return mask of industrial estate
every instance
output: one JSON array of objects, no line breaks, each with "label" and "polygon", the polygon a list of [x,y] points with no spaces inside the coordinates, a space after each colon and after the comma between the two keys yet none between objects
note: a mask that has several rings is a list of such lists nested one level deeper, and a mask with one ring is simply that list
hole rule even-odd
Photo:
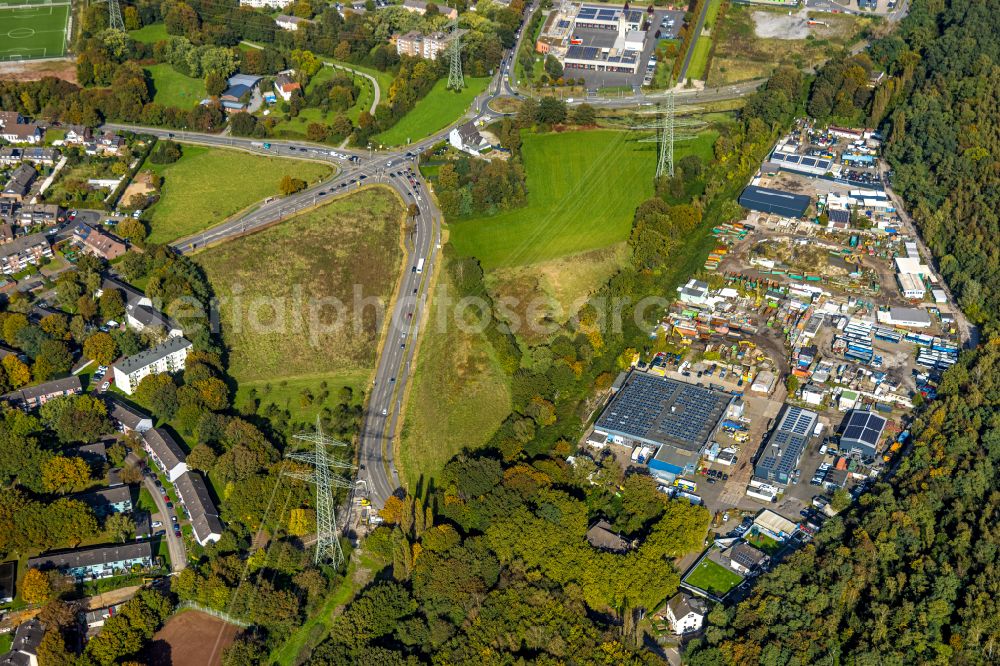
[{"label": "industrial estate", "polygon": [[[32,1],[0,7],[0,665],[471,663],[989,663],[994,649],[983,601],[962,601],[973,582],[989,590],[995,489],[996,363],[996,170],[987,166],[996,132],[983,72],[998,64],[988,1],[694,0],[686,5],[524,0],[216,3],[148,0],[89,3]],[[958,32],[982,51],[976,66],[951,64]]]}]

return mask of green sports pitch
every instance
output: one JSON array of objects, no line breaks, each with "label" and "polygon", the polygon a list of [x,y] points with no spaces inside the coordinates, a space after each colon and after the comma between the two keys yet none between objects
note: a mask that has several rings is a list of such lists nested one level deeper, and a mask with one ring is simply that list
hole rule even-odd
[{"label": "green sports pitch", "polygon": [[32,2],[28,0],[13,0],[6,2],[0,1],[0,61],[28,60],[64,56],[66,49],[66,34],[71,8],[70,3]]}]

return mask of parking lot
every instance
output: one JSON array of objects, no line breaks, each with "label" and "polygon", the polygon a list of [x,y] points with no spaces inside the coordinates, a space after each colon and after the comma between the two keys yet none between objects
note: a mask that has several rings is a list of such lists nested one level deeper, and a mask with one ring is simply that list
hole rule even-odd
[{"label": "parking lot", "polygon": [[[682,26],[684,11],[656,10],[651,18],[647,35],[639,61],[639,71],[634,74],[615,72],[606,72],[582,69],[568,68],[564,74],[569,77],[583,78],[588,90],[595,91],[600,88],[617,87],[629,87],[637,90],[642,85],[647,72],[647,66],[659,40],[676,38]],[[582,45],[606,48],[613,46],[618,32],[609,30],[578,28],[574,33],[574,37],[582,40]],[[675,21],[673,26],[661,25],[662,21]],[[656,37],[658,31],[660,36]]]}]

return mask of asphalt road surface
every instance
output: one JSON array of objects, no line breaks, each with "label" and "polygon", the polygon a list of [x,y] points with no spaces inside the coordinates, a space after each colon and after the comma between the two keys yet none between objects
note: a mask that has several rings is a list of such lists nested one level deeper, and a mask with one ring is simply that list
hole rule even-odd
[{"label": "asphalt road surface", "polygon": [[[335,176],[291,196],[268,200],[240,217],[228,219],[200,233],[172,244],[179,252],[188,253],[280,221],[292,215],[369,184],[383,183],[398,191],[406,203],[417,203],[420,212],[413,221],[413,231],[407,239],[407,260],[380,353],[364,419],[358,455],[358,477],[376,511],[400,485],[393,455],[393,442],[399,428],[402,402],[413,366],[413,355],[421,318],[429,302],[429,280],[439,256],[442,215],[428,195],[426,185],[411,158],[447,137],[452,128],[470,120],[499,115],[489,109],[489,103],[500,96],[516,94],[512,87],[514,49],[505,55],[506,65],[501,66],[488,90],[474,100],[469,112],[450,126],[405,148],[384,152],[343,149],[301,141],[266,140],[112,123],[104,127],[108,129],[144,132],[164,139],[251,151],[258,154],[323,161],[338,166]],[[754,91],[763,81],[755,81],[717,89],[678,93],[679,103],[698,103],[738,97]],[[659,98],[655,95],[640,95],[629,98],[579,101],[607,108],[652,105]],[[420,259],[425,259],[421,272],[415,270]]]}]

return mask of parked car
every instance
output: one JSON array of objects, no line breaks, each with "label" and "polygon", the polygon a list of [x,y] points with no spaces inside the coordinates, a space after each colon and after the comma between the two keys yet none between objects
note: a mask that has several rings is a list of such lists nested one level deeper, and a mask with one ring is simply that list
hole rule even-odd
[{"label": "parked car", "polygon": [[110,386],[110,382],[109,381],[105,381],[102,385],[100,389],[101,392],[107,391]]},{"label": "parked car", "polygon": [[153,521],[150,525],[154,528],[162,527],[163,523],[160,521]]}]

